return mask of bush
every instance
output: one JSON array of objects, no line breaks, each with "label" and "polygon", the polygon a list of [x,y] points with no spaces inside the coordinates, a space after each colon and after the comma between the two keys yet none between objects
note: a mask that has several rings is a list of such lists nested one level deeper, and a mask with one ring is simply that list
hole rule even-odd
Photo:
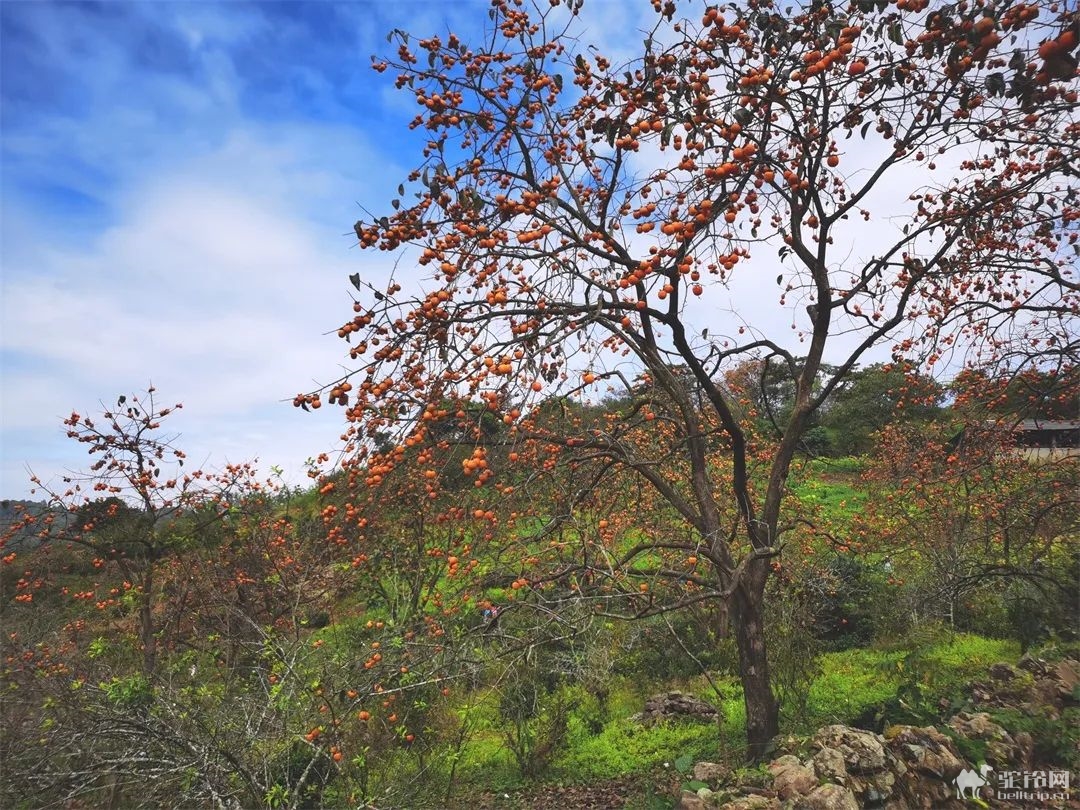
[{"label": "bush", "polygon": [[1044,712],[1032,715],[1009,709],[1004,709],[990,712],[992,718],[1011,734],[1025,732],[1030,733],[1035,743],[1034,758],[1036,763],[1063,765],[1072,772],[1080,768],[1080,707],[1069,707],[1064,710],[1058,718]]},{"label": "bush", "polygon": [[775,593],[770,595],[771,610],[766,614],[766,634],[773,687],[780,707],[782,725],[793,730],[805,728],[808,722],[809,685],[822,673],[818,659],[822,646],[812,631],[817,620],[817,599],[807,587],[783,587],[773,582]]},{"label": "bush", "polygon": [[[734,639],[720,635],[722,618],[713,609],[703,609],[698,611],[683,610],[671,615],[640,621],[628,626],[622,654],[613,664],[613,671],[617,674],[632,677],[646,688],[650,685],[696,677],[704,671],[732,671],[737,665],[737,655]],[[697,660],[683,652],[683,646],[692,651]],[[681,644],[676,642],[672,636],[677,636]]]},{"label": "bush", "polygon": [[887,572],[882,568],[873,566],[853,557],[837,555],[828,560],[822,573],[822,587],[818,591],[814,613],[813,632],[816,638],[826,643],[833,650],[866,645],[872,641],[882,624],[882,612],[891,604],[887,597]]}]

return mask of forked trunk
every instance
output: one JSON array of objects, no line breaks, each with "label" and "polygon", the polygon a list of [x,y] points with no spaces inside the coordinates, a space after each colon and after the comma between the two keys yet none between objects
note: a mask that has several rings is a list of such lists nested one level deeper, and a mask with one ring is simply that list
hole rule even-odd
[{"label": "forked trunk", "polygon": [[739,653],[740,678],[744,693],[748,750],[747,755],[750,760],[758,760],[764,756],[770,742],[779,732],[778,708],[771,686],[767,657],[762,609],[765,576],[748,578],[744,588],[737,590],[731,601],[729,614]]}]

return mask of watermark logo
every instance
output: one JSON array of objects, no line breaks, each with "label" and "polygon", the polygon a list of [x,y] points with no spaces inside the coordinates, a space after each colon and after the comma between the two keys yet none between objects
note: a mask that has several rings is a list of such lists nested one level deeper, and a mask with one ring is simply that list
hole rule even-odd
[{"label": "watermark logo", "polygon": [[997,776],[995,797],[1004,800],[1035,801],[1045,802],[1066,800],[1069,796],[1070,771],[1003,771]]},{"label": "watermark logo", "polygon": [[989,786],[992,799],[1024,802],[1040,802],[1061,801],[1069,799],[1070,771],[996,771],[984,762],[978,770],[964,769],[954,780],[958,798],[980,801],[980,789]]},{"label": "watermark logo", "polygon": [[994,771],[990,766],[984,763],[978,772],[973,770],[963,769],[954,781],[957,791],[957,799],[967,798],[966,794],[970,790],[970,798],[977,799],[981,788],[989,784],[987,776]]}]

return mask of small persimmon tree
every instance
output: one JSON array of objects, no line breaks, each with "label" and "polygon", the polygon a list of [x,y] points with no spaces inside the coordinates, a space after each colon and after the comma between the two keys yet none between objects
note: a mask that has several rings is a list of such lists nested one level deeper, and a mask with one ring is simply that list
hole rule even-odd
[{"label": "small persimmon tree", "polygon": [[961,433],[938,426],[891,425],[882,432],[883,443],[871,457],[864,475],[878,496],[869,500],[853,526],[853,539],[878,558],[888,561],[888,584],[896,591],[891,603],[907,606],[910,623],[933,619],[961,629],[978,631],[1008,623],[1025,649],[1042,634],[1076,626],[1075,587],[1080,545],[1077,541],[1080,463],[1066,454],[1051,460],[1031,461],[1016,444],[1008,425],[979,422],[970,425]]},{"label": "small persimmon tree", "polygon": [[[368,454],[376,436],[393,435],[403,449],[450,441],[431,426],[458,414],[461,441],[474,444],[478,490],[493,503],[546,473],[573,468],[576,488],[562,510],[536,510],[533,545],[519,543],[535,568],[522,578],[537,597],[571,586],[603,610],[641,617],[708,599],[726,603],[739,654],[750,754],[760,754],[779,727],[763,632],[764,593],[791,524],[784,501],[790,464],[813,417],[876,347],[928,364],[978,351],[983,360],[1068,354],[1080,290],[1070,259],[1077,239],[1076,19],[1058,2],[869,0],[791,8],[765,0],[711,7],[654,0],[659,19],[636,57],[622,65],[580,42],[566,8],[529,8],[520,0],[493,0],[490,29],[476,46],[453,34],[418,39],[397,31],[397,53],[373,65],[418,103],[411,128],[427,137],[422,156],[385,216],[370,216],[354,226],[361,248],[399,253],[426,276],[376,282],[355,276],[354,316],[338,329],[356,366],[338,381],[295,398],[298,406],[341,405],[371,486],[405,456],[391,448]],[[795,396],[773,443],[753,445],[719,374],[749,357],[771,360],[791,378]],[[672,517],[641,530],[588,527],[589,518],[619,506],[617,487],[643,487]],[[606,390],[626,402],[616,420],[551,422],[536,417],[535,403],[555,395],[581,400]],[[737,315],[744,297],[776,300],[777,328]],[[556,524],[577,529],[549,566],[536,553]],[[455,400],[482,405],[509,428],[496,440],[467,408],[443,406]],[[518,460],[498,472],[485,465],[483,449],[497,440]],[[496,509],[474,509],[489,524]]]},{"label": "small persimmon tree", "polygon": [[281,806],[294,806],[341,775],[345,739],[355,729],[340,727],[349,707],[344,685],[371,700],[371,688],[327,654],[310,629],[330,608],[343,576],[331,566],[337,547],[324,543],[321,521],[294,516],[275,483],[258,481],[252,464],[229,465],[220,471],[192,470],[166,423],[178,406],[162,406],[152,388],[144,395],[122,397],[100,415],[72,413],[64,422],[68,437],[85,447],[92,459],[88,469],[66,473],[60,484],[35,479],[36,488],[49,498],[41,509],[28,509],[0,535],[3,636],[0,649],[6,776],[0,804],[33,794],[58,804],[86,801],[99,805],[183,803],[201,806],[258,805],[271,793],[282,794]]},{"label": "small persimmon tree", "polygon": [[47,510],[41,515],[28,513],[9,527],[1,541],[4,545],[33,528],[34,542],[31,553],[6,548],[5,565],[28,562],[33,567],[16,584],[15,601],[31,603],[37,592],[48,593],[59,575],[85,556],[98,579],[98,586],[71,596],[64,587],[63,596],[94,603],[98,610],[132,613],[143,677],[155,677],[161,628],[159,577],[167,562],[228,515],[230,496],[257,490],[251,465],[234,465],[220,472],[184,469],[185,453],[175,445],[175,437],[162,432],[162,423],[182,405],[160,406],[152,386],[144,395],[120,396],[114,408],[104,408],[101,416],[73,413],[63,421],[68,437],[84,446],[94,460],[87,470],[66,474],[59,485],[33,477],[32,482],[47,498]]}]

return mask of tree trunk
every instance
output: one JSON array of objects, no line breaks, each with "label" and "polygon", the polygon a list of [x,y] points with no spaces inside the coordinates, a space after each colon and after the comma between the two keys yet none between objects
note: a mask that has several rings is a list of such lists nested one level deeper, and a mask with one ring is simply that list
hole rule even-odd
[{"label": "tree trunk", "polygon": [[743,587],[738,589],[731,599],[730,618],[739,653],[740,678],[744,693],[748,750],[747,757],[754,762],[765,755],[769,742],[779,733],[778,707],[772,690],[768,665],[762,611],[765,575],[748,577]]},{"label": "tree trunk", "polygon": [[156,630],[153,613],[153,596],[152,591],[154,586],[153,569],[149,567],[143,576],[142,587],[139,603],[139,631],[143,657],[143,675],[152,682],[156,668],[157,644]]}]

